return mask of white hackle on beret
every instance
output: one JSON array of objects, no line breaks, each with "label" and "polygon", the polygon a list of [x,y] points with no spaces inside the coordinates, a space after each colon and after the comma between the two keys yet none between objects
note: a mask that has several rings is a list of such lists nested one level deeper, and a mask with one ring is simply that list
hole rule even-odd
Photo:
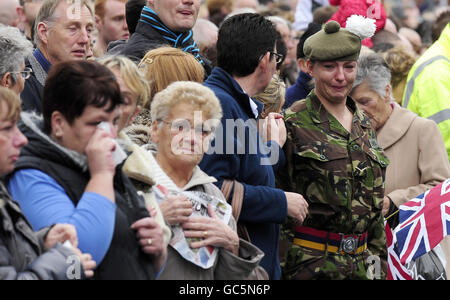
[{"label": "white hackle on beret", "polygon": [[364,16],[356,15],[351,15],[346,21],[346,25],[345,29],[352,33],[356,35],[362,40],[369,38],[373,36],[376,30],[375,20],[370,18],[365,18]]}]

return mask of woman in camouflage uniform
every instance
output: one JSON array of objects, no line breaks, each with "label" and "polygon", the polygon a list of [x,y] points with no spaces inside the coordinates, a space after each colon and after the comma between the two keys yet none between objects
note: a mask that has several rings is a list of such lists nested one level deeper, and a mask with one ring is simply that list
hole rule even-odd
[{"label": "woman in camouflage uniform", "polygon": [[304,51],[308,59],[307,65],[309,73],[315,80],[315,88],[306,99],[294,103],[286,113],[286,126],[288,130],[288,141],[285,148],[288,165],[287,172],[281,175],[284,190],[301,193],[309,203],[309,215],[302,225],[291,221],[286,222],[284,233],[290,242],[285,258],[283,273],[285,279],[365,279],[373,275],[377,278],[384,277],[380,262],[386,247],[383,221],[381,212],[384,193],[384,179],[386,167],[389,162],[376,141],[376,136],[368,118],[358,110],[353,100],[349,96],[357,71],[357,61],[361,47],[361,38],[348,30],[342,29],[336,22],[332,21],[305,42]]}]

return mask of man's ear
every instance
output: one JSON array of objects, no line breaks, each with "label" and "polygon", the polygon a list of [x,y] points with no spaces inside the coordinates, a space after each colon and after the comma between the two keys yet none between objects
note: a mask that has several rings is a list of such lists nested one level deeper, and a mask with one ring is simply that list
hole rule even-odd
[{"label": "man's ear", "polygon": [[266,53],[260,61],[258,67],[262,69],[260,70],[264,73],[266,73],[268,70],[269,65],[270,61],[270,52],[266,52]]},{"label": "man's ear", "polygon": [[58,139],[62,138],[64,133],[64,129],[65,125],[67,122],[64,116],[58,111],[54,111],[51,116],[51,135]]},{"label": "man's ear", "polygon": [[40,22],[37,26],[37,30],[36,34],[38,35],[40,41],[46,43],[44,44],[48,44],[48,38],[49,30],[48,26],[44,22]]},{"label": "man's ear", "polygon": [[95,16],[95,25],[98,30],[100,30],[100,28],[101,28],[103,24],[102,19],[100,16],[96,15]]},{"label": "man's ear", "polygon": [[21,24],[25,24],[26,22],[26,18],[24,10],[25,9],[21,6],[20,6],[16,8],[16,12],[18,16],[19,20],[19,21]]}]

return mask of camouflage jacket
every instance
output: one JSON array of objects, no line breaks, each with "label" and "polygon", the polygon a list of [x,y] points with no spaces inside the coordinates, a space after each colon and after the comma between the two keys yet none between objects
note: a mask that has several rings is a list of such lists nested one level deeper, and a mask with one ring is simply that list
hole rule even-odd
[{"label": "camouflage jacket", "polygon": [[[286,113],[286,125],[288,132],[288,138],[285,147],[288,168],[278,178],[279,185],[286,191],[292,191],[302,194],[309,203],[309,214],[302,225],[333,233],[358,234],[368,231],[368,248],[372,254],[384,255],[386,247],[383,220],[381,212],[384,195],[384,185],[385,171],[389,161],[377,143],[375,133],[368,118],[358,109],[351,98],[347,98],[347,107],[354,113],[351,134],[327,111],[313,91],[307,98],[294,104]],[[284,227],[284,237],[292,241],[296,224],[288,221]],[[292,248],[290,256],[297,262],[302,261],[302,255],[292,257]],[[286,261],[287,267],[292,262]],[[299,252],[304,251],[298,247]]]}]

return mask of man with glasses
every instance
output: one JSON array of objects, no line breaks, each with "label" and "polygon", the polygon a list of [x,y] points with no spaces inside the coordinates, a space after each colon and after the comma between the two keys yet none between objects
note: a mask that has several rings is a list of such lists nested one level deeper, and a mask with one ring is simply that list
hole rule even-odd
[{"label": "man with glasses", "polygon": [[263,92],[276,72],[277,63],[283,58],[276,50],[277,32],[275,26],[268,20],[257,14],[239,14],[229,18],[220,26],[217,45],[217,65],[204,84],[213,90],[221,103],[223,111],[221,126],[217,129],[210,149],[200,164],[201,169],[218,180],[217,184],[220,188],[226,179],[241,182],[244,188],[241,214],[239,220],[246,226],[252,243],[262,250],[265,255],[260,264],[267,272],[270,279],[280,279],[281,271],[278,255],[279,225],[285,222],[288,215],[302,222],[307,212],[307,203],[300,194],[288,193],[275,188],[274,170],[284,165],[284,156],[281,148],[286,140],[286,130],[280,115],[272,113],[267,118],[265,123],[270,130],[259,133],[256,122],[263,108],[262,103],[252,99],[254,95]]},{"label": "man with glasses", "polygon": [[34,30],[34,41],[37,47],[32,54],[28,56],[25,62],[26,66],[33,70],[31,77],[26,81],[24,89],[21,95],[22,103],[22,110],[41,112],[43,87],[49,71],[52,65],[69,60],[85,60],[92,52],[90,48],[91,38],[91,34],[95,27],[93,12],[88,4],[87,0],[44,0],[40,8],[35,21]]},{"label": "man with glasses", "polygon": [[30,77],[31,69],[25,67],[24,60],[27,55],[31,54],[33,47],[31,43],[23,36],[18,28],[6,26],[0,24],[0,85],[9,88],[19,95],[23,90],[26,79]]}]

